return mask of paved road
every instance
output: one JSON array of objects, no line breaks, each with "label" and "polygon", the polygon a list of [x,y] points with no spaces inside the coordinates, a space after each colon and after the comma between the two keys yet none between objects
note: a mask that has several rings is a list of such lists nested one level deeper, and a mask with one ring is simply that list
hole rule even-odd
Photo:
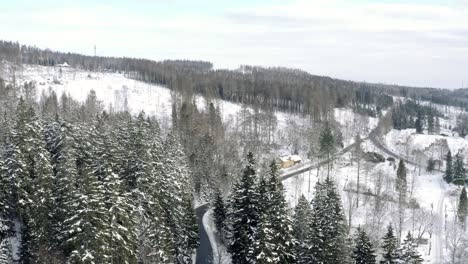
[{"label": "paved road", "polygon": [[209,204],[206,204],[196,208],[197,223],[199,228],[199,245],[197,249],[196,256],[196,264],[212,264],[213,262],[213,253],[209,238],[204,227],[203,222],[203,218],[204,214],[208,211],[209,207]]}]

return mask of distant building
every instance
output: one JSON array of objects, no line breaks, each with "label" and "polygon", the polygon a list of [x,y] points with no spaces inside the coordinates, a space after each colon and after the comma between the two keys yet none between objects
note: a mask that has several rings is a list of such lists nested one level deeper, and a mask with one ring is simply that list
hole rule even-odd
[{"label": "distant building", "polygon": [[61,64],[57,64],[56,66],[62,68],[66,68],[70,67],[68,63],[66,62],[65,62]]},{"label": "distant building", "polygon": [[285,156],[279,157],[280,164],[281,168],[288,168],[302,162],[302,158],[300,156],[296,155],[287,155]]}]

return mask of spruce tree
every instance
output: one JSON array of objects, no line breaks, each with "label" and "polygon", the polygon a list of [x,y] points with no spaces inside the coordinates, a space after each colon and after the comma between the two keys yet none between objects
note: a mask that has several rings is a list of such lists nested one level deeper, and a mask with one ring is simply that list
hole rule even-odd
[{"label": "spruce tree", "polygon": [[267,181],[264,176],[262,176],[257,186],[258,202],[257,213],[258,211],[258,223],[255,237],[253,247],[253,251],[255,262],[253,263],[260,263],[264,264],[269,263],[278,263],[278,256],[275,247],[273,239],[273,235],[274,235],[272,227],[270,205],[270,191],[268,188]]},{"label": "spruce tree", "polygon": [[97,179],[101,182],[103,190],[103,196],[106,214],[105,215],[103,231],[107,247],[105,249],[104,254],[108,263],[136,263],[137,259],[135,254],[136,248],[136,234],[135,230],[136,220],[135,215],[136,211],[131,200],[131,194],[126,190],[123,182],[114,170],[117,168],[116,152],[118,147],[109,133],[111,129],[108,124],[107,115],[99,116],[93,130],[93,136],[91,140],[93,144],[92,154],[94,158],[92,163],[93,173]]},{"label": "spruce tree", "polygon": [[419,264],[423,263],[423,260],[421,256],[417,250],[417,245],[412,237],[410,232],[409,231],[399,251],[399,258],[401,262],[401,263],[410,264]]},{"label": "spruce tree", "polygon": [[284,194],[284,190],[282,182],[279,179],[278,170],[278,166],[273,160],[270,166],[270,170],[269,177],[267,182],[268,186],[267,190],[268,190],[269,197],[267,210],[271,224],[271,228],[273,233],[273,243],[276,247],[274,249],[277,255],[278,263],[282,263],[286,264],[295,262],[295,258],[293,253],[294,249],[294,238],[292,234],[293,229],[291,220],[289,216],[288,207]]},{"label": "spruce tree", "polygon": [[392,226],[390,224],[387,229],[387,232],[383,238],[383,242],[382,247],[383,251],[382,256],[382,260],[379,262],[382,264],[394,264],[398,263],[397,238],[394,235]]},{"label": "spruce tree", "polygon": [[172,132],[168,137],[164,145],[165,154],[164,173],[166,180],[171,180],[167,184],[173,186],[169,188],[174,192],[166,195],[172,195],[172,198],[167,196],[165,201],[175,201],[176,207],[170,205],[164,206],[167,222],[175,236],[174,240],[175,244],[176,263],[191,263],[191,257],[198,244],[198,228],[194,228],[196,221],[196,217],[193,208],[192,194],[193,190],[191,179],[191,174],[187,160],[187,157],[184,152],[178,136]]},{"label": "spruce tree", "polygon": [[11,136],[11,140],[6,150],[6,156],[4,172],[10,179],[12,190],[11,203],[17,214],[21,220],[23,234],[22,245],[21,260],[27,263],[31,261],[48,262],[52,251],[52,221],[50,212],[53,206],[52,201],[52,190],[54,178],[43,132],[43,128],[34,110],[26,105],[21,99],[17,109],[16,122]]},{"label": "spruce tree", "polygon": [[336,151],[336,147],[334,135],[333,134],[329,123],[327,122],[320,134],[320,140],[319,138],[320,144],[320,152],[321,156],[327,160],[327,175],[329,178],[330,171],[330,167],[331,159],[333,155]]},{"label": "spruce tree", "polygon": [[427,116],[428,133],[429,134],[433,134],[435,129],[434,118],[434,113],[431,111]]},{"label": "spruce tree", "polygon": [[466,180],[464,164],[462,155],[459,153],[457,153],[454,164],[453,173],[453,183],[457,185],[464,185]]},{"label": "spruce tree", "polygon": [[398,214],[399,219],[398,226],[398,239],[400,239],[402,230],[406,204],[407,186],[407,171],[404,163],[403,160],[400,160],[399,165],[397,170],[396,187],[396,188],[398,192]]},{"label": "spruce tree", "polygon": [[353,256],[352,256],[356,264],[375,264],[376,262],[376,256],[375,256],[373,247],[365,231],[360,228],[358,228],[355,239],[354,244],[355,242],[355,246],[353,252]]},{"label": "spruce tree", "polygon": [[64,205],[71,210],[64,222],[64,233],[67,234],[65,244],[69,252],[68,262],[73,263],[94,263],[106,262],[106,253],[109,246],[105,230],[106,222],[102,219],[106,219],[107,211],[105,203],[105,190],[103,184],[94,173],[93,160],[93,145],[86,139],[93,138],[91,129],[87,129],[85,124],[79,124],[76,136],[76,141],[84,144],[76,144],[77,158],[77,177],[75,181],[76,187],[71,190]]},{"label": "spruce tree", "polygon": [[399,195],[399,199],[401,202],[405,202],[406,198],[407,186],[407,172],[406,167],[403,160],[400,160],[397,171],[396,184],[395,183],[397,192],[398,190]]},{"label": "spruce tree", "polygon": [[311,242],[310,239],[311,234],[310,225],[311,220],[312,216],[312,212],[310,204],[304,196],[305,195],[301,195],[296,206],[294,211],[293,224],[293,234],[295,241],[295,246],[294,253],[296,257],[296,264],[305,264],[309,263],[307,255],[309,246]]},{"label": "spruce tree", "polygon": [[223,198],[219,189],[218,188],[215,192],[215,197],[213,205],[214,206],[213,210],[213,214],[214,222],[219,234],[223,237],[223,233],[225,229],[226,221],[226,206]]},{"label": "spruce tree", "polygon": [[463,187],[459,198],[457,214],[459,220],[462,225],[465,226],[466,220],[466,218],[468,214],[468,200],[467,193],[465,187]]},{"label": "spruce tree", "polygon": [[427,164],[426,170],[427,172],[431,172],[434,171],[435,167],[435,161],[432,157],[428,159]]},{"label": "spruce tree", "polygon": [[447,153],[446,158],[446,167],[444,176],[444,180],[448,183],[452,183],[454,177],[453,174],[452,156],[450,149]]},{"label": "spruce tree", "polygon": [[347,251],[347,231],[340,198],[336,190],[334,183],[328,177],[323,183],[319,182],[316,185],[315,195],[312,201],[311,239],[311,243],[309,251],[309,263],[346,263],[348,256],[346,256]]},{"label": "spruce tree", "polygon": [[417,113],[417,117],[415,123],[416,133],[421,134],[423,133],[423,123],[421,111],[418,111]]},{"label": "spruce tree", "polygon": [[235,264],[249,264],[255,262],[253,251],[258,225],[259,218],[258,211],[258,194],[255,187],[255,179],[256,175],[255,168],[255,161],[252,153],[250,151],[247,156],[247,164],[243,172],[241,179],[234,185],[230,205],[229,221],[231,225],[230,229],[231,233],[231,242],[229,246],[229,251],[232,256],[232,262]]}]

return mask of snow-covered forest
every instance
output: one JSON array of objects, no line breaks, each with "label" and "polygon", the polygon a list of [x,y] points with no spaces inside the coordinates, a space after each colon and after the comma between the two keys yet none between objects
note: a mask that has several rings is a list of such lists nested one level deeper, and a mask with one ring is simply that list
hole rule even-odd
[{"label": "snow-covered forest", "polygon": [[243,66],[237,70],[213,70],[211,63],[186,61],[157,61],[87,56],[43,50],[3,41],[0,47],[0,191],[0,263],[215,263],[220,264],[287,263],[468,263],[468,253],[466,176],[468,117],[464,90],[449,90],[360,83],[316,76],[297,70]]}]

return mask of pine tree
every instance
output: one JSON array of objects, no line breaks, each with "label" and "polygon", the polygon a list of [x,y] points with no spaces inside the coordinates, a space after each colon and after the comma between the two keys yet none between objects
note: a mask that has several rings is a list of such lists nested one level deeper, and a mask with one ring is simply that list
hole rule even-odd
[{"label": "pine tree", "polygon": [[449,150],[446,156],[446,167],[444,176],[444,180],[448,183],[450,183],[452,182],[454,177],[453,175],[452,158],[451,151]]},{"label": "pine tree", "polygon": [[410,232],[409,231],[399,251],[399,259],[403,262],[401,263],[410,264],[419,264],[423,263],[423,260],[421,256],[418,252],[417,249],[417,245],[412,237]]},{"label": "pine tree", "polygon": [[387,232],[383,238],[383,242],[382,249],[383,249],[381,264],[394,264],[398,263],[397,241],[394,235],[392,226],[390,224],[387,229]]},{"label": "pine tree", "polygon": [[465,171],[463,159],[462,155],[459,153],[457,153],[453,168],[453,183],[457,185],[464,185],[465,183]]},{"label": "pine tree", "polygon": [[253,251],[258,225],[259,218],[258,211],[258,194],[255,187],[255,178],[256,174],[255,169],[255,161],[252,153],[250,151],[247,157],[247,165],[239,182],[234,185],[230,205],[229,221],[231,224],[230,230],[232,235],[229,250],[232,256],[232,262],[235,264],[249,264],[255,262]]},{"label": "pine tree", "polygon": [[347,231],[340,198],[336,190],[334,183],[328,178],[322,183],[318,182],[316,185],[315,195],[312,201],[311,241],[312,243],[309,253],[309,263],[346,263],[348,256],[346,256],[347,250],[347,241],[346,237]]},{"label": "pine tree", "polygon": [[355,239],[355,247],[353,251],[353,258],[356,264],[375,264],[376,262],[376,257],[374,253],[374,250],[370,241],[365,231],[360,228],[358,228]]},{"label": "pine tree", "polygon": [[459,198],[457,214],[459,220],[462,225],[465,226],[466,220],[466,218],[468,214],[468,200],[467,193],[465,187],[463,187]]},{"label": "pine tree", "polygon": [[223,198],[219,189],[218,188],[215,192],[214,206],[213,213],[214,222],[219,234],[223,237],[223,233],[225,229],[226,221],[226,206]]},{"label": "pine tree", "polygon": [[309,263],[307,257],[309,245],[311,243],[310,238],[311,235],[310,224],[312,216],[312,211],[309,203],[305,197],[302,194],[297,204],[294,211],[293,226],[293,233],[295,241],[296,240],[294,253],[297,259],[297,264],[305,264]]}]

